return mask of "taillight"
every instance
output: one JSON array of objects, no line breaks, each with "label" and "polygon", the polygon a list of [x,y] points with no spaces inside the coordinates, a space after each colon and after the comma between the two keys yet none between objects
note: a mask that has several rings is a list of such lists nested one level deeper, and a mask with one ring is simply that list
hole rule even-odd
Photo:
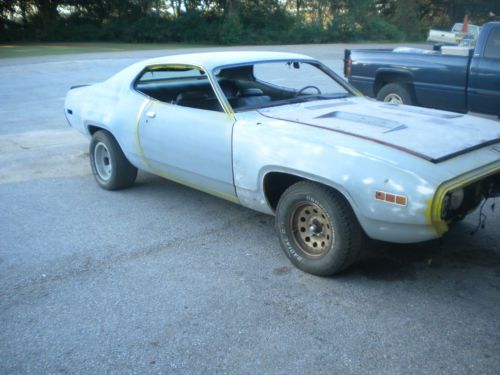
[{"label": "taillight", "polygon": [[347,49],[345,50],[344,61],[344,76],[347,77],[351,76],[352,70],[352,68],[351,51]]}]

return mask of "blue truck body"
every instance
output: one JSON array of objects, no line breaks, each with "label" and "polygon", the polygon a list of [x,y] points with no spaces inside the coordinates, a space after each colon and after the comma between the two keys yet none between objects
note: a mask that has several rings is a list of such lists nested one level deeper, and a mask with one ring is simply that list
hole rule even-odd
[{"label": "blue truck body", "polygon": [[345,50],[344,72],[349,82],[364,94],[381,100],[390,101],[388,94],[395,91],[394,97],[399,98],[403,103],[464,113],[470,111],[500,116],[500,22],[491,22],[484,26],[479,36],[475,49],[471,49],[468,56],[445,55],[438,51],[417,51],[410,49],[404,52],[395,52],[391,50]]}]

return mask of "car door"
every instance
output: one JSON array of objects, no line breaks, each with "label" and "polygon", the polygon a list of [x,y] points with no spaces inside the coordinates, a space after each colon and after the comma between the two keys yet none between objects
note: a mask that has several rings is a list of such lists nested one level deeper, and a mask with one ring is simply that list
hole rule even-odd
[{"label": "car door", "polygon": [[[184,77],[167,79],[163,89],[157,89],[161,94],[156,95],[164,100],[151,99],[142,112],[138,126],[138,136],[142,153],[146,163],[152,172],[167,178],[236,202],[236,196],[233,180],[232,155],[232,133],[234,118],[223,110],[207,77],[196,76],[194,80]],[[194,99],[192,93],[203,93],[201,101]],[[187,99],[182,103],[183,94]]]},{"label": "car door", "polygon": [[474,55],[470,70],[468,93],[469,109],[474,112],[486,113],[500,115],[500,27],[493,28],[488,37],[484,50]]}]

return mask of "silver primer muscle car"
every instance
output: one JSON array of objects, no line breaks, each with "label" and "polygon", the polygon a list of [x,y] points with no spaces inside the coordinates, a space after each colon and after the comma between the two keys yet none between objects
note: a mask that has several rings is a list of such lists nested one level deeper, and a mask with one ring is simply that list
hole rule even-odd
[{"label": "silver primer muscle car", "polygon": [[375,239],[400,243],[418,242],[438,238],[446,232],[450,224],[461,219],[487,198],[498,196],[500,192],[500,124],[494,121],[448,112],[373,101],[364,97],[318,60],[299,54],[262,52],[251,51],[190,54],[151,59],[132,65],[104,82],[71,89],[67,94],[65,112],[70,125],[90,138],[90,163],[97,182],[102,188],[112,190],[126,188],[134,184],[138,168],[276,217],[276,227],[282,248],[291,261],[302,270],[319,275],[329,275],[341,271],[354,262],[366,236]]}]

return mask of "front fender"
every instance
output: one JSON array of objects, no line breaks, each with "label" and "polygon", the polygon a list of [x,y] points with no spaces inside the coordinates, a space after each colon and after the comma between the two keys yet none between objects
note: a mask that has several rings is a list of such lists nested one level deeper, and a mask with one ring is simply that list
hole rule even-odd
[{"label": "front fender", "polygon": [[[300,124],[290,123],[280,120],[269,120],[265,123],[259,123],[248,119],[248,121],[238,121],[234,129],[233,157],[235,186],[240,202],[247,207],[266,213],[273,213],[264,193],[264,177],[271,172],[286,173],[329,186],[341,193],[351,205],[361,225],[367,234],[373,238],[399,242],[415,242],[438,237],[429,216],[430,208],[437,184],[434,180],[420,176],[408,168],[419,169],[416,165],[429,162],[392,150],[379,150],[383,146],[367,141],[341,134],[336,134]],[[405,206],[377,199],[377,191],[406,197]],[[387,155],[383,158],[376,155],[382,154]]]}]

